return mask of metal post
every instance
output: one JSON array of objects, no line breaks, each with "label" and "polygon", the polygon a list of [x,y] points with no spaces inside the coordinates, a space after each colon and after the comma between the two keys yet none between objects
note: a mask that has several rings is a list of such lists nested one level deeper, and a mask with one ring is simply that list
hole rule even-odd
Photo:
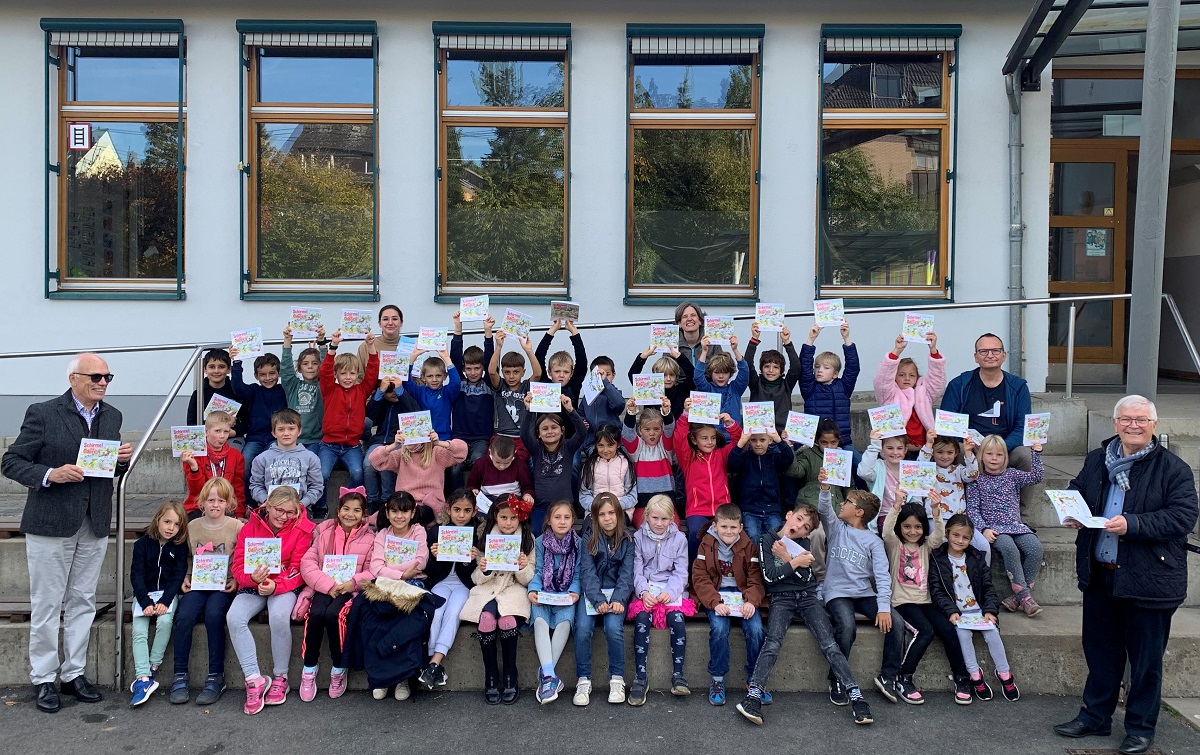
[{"label": "metal post", "polygon": [[[1009,161],[1010,219],[1009,242],[1009,299],[1024,299],[1023,278],[1023,245],[1025,228],[1022,205],[1022,101],[1019,79],[1023,72],[1019,69],[1006,77],[1006,86],[1009,102],[1009,138],[1008,149]],[[1007,346],[1010,359],[1010,367],[1017,375],[1024,375],[1023,320],[1023,307],[1010,307],[1009,312],[1009,329]]]},{"label": "metal post", "polygon": [[1159,362],[1162,282],[1165,239],[1165,231],[1180,4],[1180,0],[1148,0],[1147,23],[1136,207],[1136,226],[1133,247],[1133,276],[1131,292],[1127,392],[1142,395],[1152,400],[1156,399]]},{"label": "metal post", "polygon": [[1069,309],[1067,353],[1065,398],[1069,399],[1073,397],[1073,372],[1076,337],[1076,320],[1077,310],[1076,303],[1072,301]]}]

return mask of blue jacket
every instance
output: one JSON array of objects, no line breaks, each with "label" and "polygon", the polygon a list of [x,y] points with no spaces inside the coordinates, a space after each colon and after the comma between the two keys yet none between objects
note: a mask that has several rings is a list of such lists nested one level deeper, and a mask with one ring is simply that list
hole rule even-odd
[{"label": "blue jacket", "polygon": [[383,391],[376,389],[367,403],[364,414],[373,422],[373,432],[367,448],[379,444],[387,445],[394,442],[394,437],[398,427],[398,414],[414,412],[421,410],[412,394],[401,391],[397,395],[398,400],[394,402],[387,400]]},{"label": "blue jacket", "polygon": [[[722,394],[721,412],[728,413],[738,425],[742,425],[742,410],[741,397],[749,385],[749,367],[744,358],[736,362],[737,371],[733,378],[723,387],[719,387],[708,381],[706,374],[706,361],[698,361],[695,366],[693,378],[694,387],[697,391]],[[717,425],[718,432],[728,441],[729,436],[723,425]]]},{"label": "blue jacket", "polygon": [[[781,514],[781,494],[779,479],[790,467],[794,460],[794,452],[788,443],[772,443],[764,455],[758,456],[749,448],[734,447],[730,453],[727,466],[729,473],[739,473],[738,482],[741,493],[739,505],[743,513],[759,515]],[[792,507],[789,500],[788,508]]]},{"label": "blue jacket", "polygon": [[852,442],[850,415],[851,399],[860,371],[859,359],[856,347],[854,343],[843,346],[844,362],[842,374],[826,384],[816,382],[814,368],[815,346],[808,344],[802,345],[800,356],[801,370],[800,387],[806,413],[835,420],[839,426],[843,448]]},{"label": "blue jacket", "polygon": [[595,430],[604,424],[611,424],[619,429],[621,425],[621,414],[625,407],[625,399],[617,388],[610,381],[605,381],[603,391],[591,404],[581,394],[579,402],[579,413],[587,422],[586,434],[583,447],[587,448],[594,444]]},{"label": "blue jacket", "polygon": [[603,533],[598,538],[598,553],[594,556],[587,550],[588,528],[585,526],[579,566],[583,594],[595,607],[611,599],[606,599],[602,590],[613,589],[611,600],[627,606],[632,595],[633,584],[634,543],[628,534],[617,546],[615,550],[610,553]]},{"label": "blue jacket", "polygon": [[451,339],[450,352],[451,359],[460,376],[461,382],[460,391],[454,402],[451,415],[451,434],[453,438],[468,441],[488,440],[492,437],[494,425],[494,393],[486,373],[486,367],[490,362],[494,349],[494,339],[485,339],[483,348],[484,354],[484,372],[479,381],[472,383],[465,379],[463,360],[463,337],[455,334]]},{"label": "blue jacket", "polygon": [[[412,394],[421,408],[430,412],[432,427],[441,439],[451,439],[451,416],[453,405],[460,393],[461,384],[458,369],[453,364],[447,365],[446,378],[442,386],[436,391],[414,381],[409,382],[407,392]],[[403,384],[396,390],[403,390]]]},{"label": "blue jacket", "polygon": [[[1031,399],[1027,381],[1003,370],[1006,394],[1003,409],[1005,419],[1009,430],[1005,437],[1006,445],[1010,451],[1023,445],[1024,416],[1031,413]],[[967,391],[971,381],[979,372],[979,367],[974,370],[964,372],[949,382],[946,387],[940,409],[961,414],[967,398]]]},{"label": "blue jacket", "polygon": [[[545,532],[535,539],[535,565],[534,574],[527,588],[529,592],[541,592],[544,588],[542,580],[542,576],[545,553],[543,539]],[[580,583],[580,563],[584,550],[582,541],[576,533],[572,532],[571,536],[575,539],[577,547],[577,558],[574,569],[571,583],[563,592],[569,592],[579,595],[581,590]],[[563,557],[552,554],[556,566],[560,566]]]},{"label": "blue jacket", "polygon": [[248,412],[246,441],[268,444],[273,440],[271,417],[276,411],[287,408],[287,396],[281,380],[272,388],[268,389],[255,382],[248,385],[243,379],[243,361],[235,361],[232,370],[232,385],[235,397],[244,405],[243,410]]}]

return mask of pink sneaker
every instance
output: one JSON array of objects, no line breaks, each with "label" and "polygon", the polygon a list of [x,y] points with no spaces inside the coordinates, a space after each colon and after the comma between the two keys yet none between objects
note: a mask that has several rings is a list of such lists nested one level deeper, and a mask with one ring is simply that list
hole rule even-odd
[{"label": "pink sneaker", "polygon": [[347,688],[347,681],[348,671],[342,671],[340,672],[331,672],[330,683],[328,693],[330,698],[335,699],[343,695]]},{"label": "pink sneaker", "polygon": [[[300,699],[305,702],[311,702],[316,698],[317,690],[316,673],[304,671],[302,675],[299,691]],[[283,702],[282,698],[279,702]]]},{"label": "pink sneaker", "polygon": [[271,677],[261,676],[254,680],[246,680],[246,701],[244,707],[244,713],[248,715],[253,715],[259,713],[263,708],[265,703],[264,698],[264,694],[272,682]]},{"label": "pink sneaker", "polygon": [[265,705],[281,705],[286,701],[289,691],[288,680],[285,674],[275,678],[271,683],[265,697]]}]

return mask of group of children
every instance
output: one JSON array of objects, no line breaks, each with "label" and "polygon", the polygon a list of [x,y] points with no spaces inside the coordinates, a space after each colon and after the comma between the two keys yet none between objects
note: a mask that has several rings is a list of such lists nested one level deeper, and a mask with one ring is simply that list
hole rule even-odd
[{"label": "group of children", "polygon": [[[181,456],[189,492],[186,506],[165,504],[135,548],[132,578],[142,614],[135,618],[135,706],[150,697],[176,612],[172,703],[190,699],[187,662],[193,625],[203,613],[209,640],[209,673],[197,702],[210,703],[224,690],[224,627],[246,674],[247,714],[287,700],[292,619],[305,621],[300,699],[313,700],[322,643],[327,641],[332,666],[328,694],[341,696],[349,667],[365,666],[374,697],[408,698],[412,681],[429,690],[447,686],[445,663],[461,621],[477,624],[487,704],[510,704],[518,700],[517,640],[523,628],[531,631],[539,662],[535,697],[546,705],[565,689],[556,666],[574,634],[576,706],[590,702],[592,636],[599,620],[608,644],[608,702],[642,705],[648,696],[647,656],[653,628],[669,630],[673,695],[687,695],[685,618],[703,611],[710,624],[709,702],[725,705],[731,623],[739,619],[747,645],[746,695],[736,708],[748,719],[761,724],[770,675],[794,616],[804,620],[829,665],[829,700],[851,708],[856,723],[870,724],[873,716],[848,663],[860,613],[885,634],[881,670],[872,683],[891,702],[924,703],[913,674],[935,634],[942,639],[960,705],[993,696],[974,656],[973,633],[983,634],[1005,699],[1020,697],[998,632],[998,609],[1037,615],[1032,592],[1042,554],[1036,536],[1020,521],[1019,488],[1041,479],[1040,447],[1034,446],[1032,473],[1008,468],[1005,440],[991,435],[981,443],[933,435],[933,405],[945,384],[945,364],[930,334],[928,375],[921,377],[901,338],[883,360],[874,386],[880,402],[901,404],[906,435],[872,439],[856,468],[863,488],[830,486],[821,465],[824,448],[850,448],[850,399],[860,367],[848,325],[840,326],[844,355],[815,351],[816,325],[797,355],[786,327],[780,335],[785,352],[763,351],[756,371],[731,337],[727,353],[702,339],[693,364],[675,348],[652,363],[667,388],[660,405],[640,406],[614,388],[615,364],[603,355],[589,363],[575,323],[554,323],[534,352],[528,339],[506,352],[505,334],[484,323],[484,347],[464,348],[458,315],[449,351],[425,359],[420,379],[378,381],[377,339],[364,342],[366,361],[337,352],[342,334],[334,332],[326,353],[306,348],[279,384],[278,361],[268,354],[255,362],[256,387],[240,385],[240,362],[233,367],[234,396],[245,404],[244,456],[230,445],[236,419],[219,411],[207,416],[208,457]],[[188,555],[231,554],[226,591],[189,591]],[[935,461],[938,487],[922,498],[899,491],[899,462],[909,457]],[[813,447],[796,445],[783,432],[797,382],[808,412],[821,416]],[[280,571],[243,570],[246,538],[277,538],[282,542]],[[471,563],[438,560],[441,527],[474,527]],[[423,445],[403,445],[396,416],[414,406],[430,410],[434,431]],[[776,403],[776,429],[743,433],[741,396],[748,386],[751,399]],[[271,628],[272,676],[261,674],[247,622],[266,607]],[[487,535],[520,535],[517,570],[488,569]],[[692,387],[722,395],[719,425],[689,422]],[[562,385],[561,412],[530,412],[530,383],[545,379]],[[320,522],[329,474],[339,459],[351,473],[331,519]],[[993,545],[1004,560],[1014,594],[999,601],[988,566]],[[414,647],[400,658],[373,659],[369,649],[380,633]],[[354,577],[338,583],[322,566],[327,556],[353,556]],[[225,389],[219,352],[206,361],[206,393]],[[624,623],[633,622],[635,674],[626,688]],[[373,420],[365,460],[378,474],[374,487],[362,484],[364,416]],[[569,331],[574,352],[547,353],[560,327]],[[322,428],[317,454],[302,443],[314,421]],[[603,381],[598,391],[581,390],[590,370]],[[655,351],[646,348],[630,370],[642,370]],[[157,636],[147,649],[147,625],[157,618]],[[275,441],[259,449],[265,420]],[[760,344],[756,326],[746,355],[752,358]]]}]

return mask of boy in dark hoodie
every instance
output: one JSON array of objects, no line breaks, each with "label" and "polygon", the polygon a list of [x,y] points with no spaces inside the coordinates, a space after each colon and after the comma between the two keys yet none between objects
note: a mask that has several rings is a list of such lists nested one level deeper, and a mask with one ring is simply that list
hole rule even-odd
[{"label": "boy in dark hoodie", "polygon": [[450,344],[451,361],[459,373],[461,381],[460,392],[453,405],[451,419],[451,437],[465,441],[468,446],[467,460],[452,469],[452,488],[464,487],[466,477],[475,462],[486,454],[494,426],[494,391],[487,376],[486,366],[491,360],[494,350],[492,331],[495,320],[489,316],[484,322],[484,347],[472,346],[464,349],[460,313],[456,311],[454,315],[454,331]]},{"label": "boy in dark hoodie", "polygon": [[[205,423],[203,413],[214,394],[218,394],[230,400],[240,402],[235,393],[229,374],[232,366],[229,354],[225,349],[215,348],[206,352],[203,358],[203,366],[205,377],[200,396],[194,391],[190,397],[187,412],[187,425],[199,425]],[[247,412],[245,408],[237,414],[233,435],[244,437],[246,430],[246,418]]]},{"label": "boy in dark hoodie", "polygon": [[[253,366],[256,383],[247,384],[243,378],[243,361],[235,361],[232,370],[232,386],[235,399],[243,404],[242,412],[247,416],[247,427],[242,452],[245,462],[248,483],[255,457],[266,449],[272,443],[273,427],[272,418],[275,413],[288,407],[286,392],[280,380],[280,361],[275,354],[267,353],[254,360]],[[236,352],[231,345],[231,355]]]},{"label": "boy in dark hoodie", "polygon": [[744,433],[730,453],[727,467],[732,479],[736,479],[740,491],[739,504],[741,511],[741,522],[750,540],[756,543],[764,533],[777,531],[782,524],[780,505],[782,499],[781,482],[784,474],[793,464],[794,454],[790,446],[782,441],[777,431],[773,429],[766,433]]},{"label": "boy in dark hoodie", "polygon": [[751,328],[751,337],[744,356],[749,372],[749,395],[752,402],[774,402],[776,430],[781,433],[786,426],[788,414],[792,407],[792,393],[801,376],[800,359],[791,340],[790,330],[786,327],[781,328],[781,341],[787,356],[774,349],[765,351],[761,357],[758,371],[754,366],[754,360],[760,341],[759,325],[755,324]]}]

